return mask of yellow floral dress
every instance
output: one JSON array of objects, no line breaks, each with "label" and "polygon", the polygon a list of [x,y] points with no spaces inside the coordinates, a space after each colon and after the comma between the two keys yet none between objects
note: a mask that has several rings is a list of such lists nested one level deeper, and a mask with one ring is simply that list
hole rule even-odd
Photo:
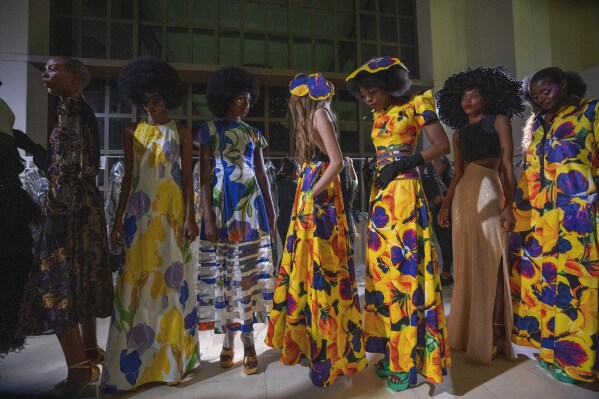
[{"label": "yellow floral dress", "polygon": [[199,355],[197,334],[197,311],[194,278],[194,267],[190,264],[191,256],[188,243],[183,236],[185,211],[183,199],[180,160],[180,143],[175,120],[163,125],[149,125],[144,121],[140,121],[136,129],[133,141],[133,163],[131,189],[124,218],[125,260],[116,285],[113,310],[106,349],[107,353],[102,375],[102,390],[106,393],[130,390],[149,382],[178,383],[184,374],[194,368]]},{"label": "yellow floral dress", "polygon": [[514,343],[540,349],[540,359],[562,369],[568,376],[581,381],[596,381],[598,376],[597,364],[599,261],[598,210],[597,206],[599,174],[599,100],[584,99],[569,102],[560,109],[548,124],[542,114],[534,120],[532,140],[526,151],[522,175],[515,193],[514,206],[516,226],[510,237],[510,284],[512,291],[514,318],[512,337]]},{"label": "yellow floral dress", "polygon": [[[416,383],[417,373],[424,375],[430,382],[442,382],[444,369],[450,366],[450,359],[438,266],[436,259],[430,214],[417,169],[413,169],[400,174],[384,189],[380,190],[372,185],[370,200],[372,209],[367,231],[366,280],[364,327],[367,352],[385,353],[390,362],[389,370],[398,373],[407,373],[411,384]],[[423,126],[429,121],[437,120],[434,102],[430,90],[413,96],[407,101],[399,100],[388,108],[374,114],[374,123],[371,135],[377,154],[377,172],[395,156],[405,156],[413,153]]]},{"label": "yellow floral dress", "polygon": [[310,363],[310,378],[315,386],[330,386],[340,375],[356,373],[367,366],[363,336],[362,323],[348,228],[343,206],[340,183],[338,177],[316,198],[312,196],[312,187],[329,166],[328,162],[314,161],[303,164],[297,186],[291,220],[284,245],[284,251],[280,266],[266,338],[266,345],[276,348],[282,348],[281,362],[286,365],[294,365],[304,358]]}]

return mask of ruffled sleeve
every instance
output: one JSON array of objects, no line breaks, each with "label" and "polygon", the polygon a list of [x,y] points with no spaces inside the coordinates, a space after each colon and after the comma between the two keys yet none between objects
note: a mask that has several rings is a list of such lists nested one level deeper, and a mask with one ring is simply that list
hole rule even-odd
[{"label": "ruffled sleeve", "polygon": [[268,146],[268,144],[263,134],[258,128],[254,127],[252,127],[253,133],[253,137],[255,144],[256,148],[264,148]]},{"label": "ruffled sleeve", "polygon": [[414,105],[414,118],[418,125],[421,127],[428,123],[436,121],[439,119],[436,113],[436,108],[433,96],[431,90],[427,90],[414,96],[412,101]]}]

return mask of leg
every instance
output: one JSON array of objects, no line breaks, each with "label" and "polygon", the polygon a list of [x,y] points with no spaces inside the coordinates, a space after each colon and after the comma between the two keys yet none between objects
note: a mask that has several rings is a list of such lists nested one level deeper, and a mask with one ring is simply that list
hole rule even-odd
[{"label": "leg", "polygon": [[84,320],[80,323],[81,329],[81,336],[85,352],[88,358],[92,363],[96,365],[100,364],[104,361],[105,357],[105,350],[97,345],[96,324],[96,319],[94,318]]},{"label": "leg", "polygon": [[56,334],[61,346],[68,368],[68,375],[62,395],[68,397],[74,397],[78,395],[82,389],[86,387],[92,381],[97,380],[98,376],[94,371],[93,367],[85,355],[81,334],[78,325],[62,332]]},{"label": "leg", "polygon": [[258,361],[255,349],[253,336],[253,332],[248,332],[246,333],[241,333],[241,339],[244,346],[244,372],[248,375],[255,374],[257,370],[258,365]]},{"label": "leg", "polygon": [[234,342],[236,331],[226,331],[224,337],[222,350],[220,356],[220,366],[223,368],[228,368],[232,366],[234,358]]}]

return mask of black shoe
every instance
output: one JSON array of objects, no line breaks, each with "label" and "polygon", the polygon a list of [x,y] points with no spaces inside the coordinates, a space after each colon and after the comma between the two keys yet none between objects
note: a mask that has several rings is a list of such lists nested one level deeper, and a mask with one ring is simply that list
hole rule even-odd
[{"label": "black shoe", "polygon": [[448,275],[447,277],[444,277],[442,274],[440,278],[441,282],[441,285],[445,287],[447,286],[451,286],[453,283],[453,279],[452,275]]}]

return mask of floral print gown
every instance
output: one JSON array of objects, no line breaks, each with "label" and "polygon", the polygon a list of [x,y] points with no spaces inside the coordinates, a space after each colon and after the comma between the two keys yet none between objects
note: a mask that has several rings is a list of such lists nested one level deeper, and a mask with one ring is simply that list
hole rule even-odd
[{"label": "floral print gown", "polygon": [[116,285],[112,317],[106,346],[107,354],[102,373],[102,389],[106,393],[133,389],[149,382],[178,383],[184,374],[194,368],[198,359],[197,314],[193,267],[188,242],[184,237],[185,209],[182,188],[180,158],[180,143],[175,120],[163,125],[150,125],[141,120],[135,131],[133,141],[133,162],[131,190],[124,218],[125,250],[125,260]]},{"label": "floral print gown", "polygon": [[514,199],[516,226],[510,238],[510,277],[514,314],[512,338],[514,343],[540,349],[540,360],[559,366],[571,377],[577,380],[593,382],[597,380],[599,253],[597,190],[599,179],[599,100],[584,99],[570,102],[562,107],[548,125],[542,114],[534,120],[532,142],[526,150],[523,170]]},{"label": "floral print gown", "polygon": [[284,252],[280,266],[266,338],[266,345],[276,348],[282,348],[281,362],[286,365],[294,365],[304,358],[310,362],[310,376],[314,385],[327,386],[333,383],[339,375],[356,373],[367,366],[363,341],[362,321],[356,283],[352,251],[349,240],[349,232],[342,200],[340,182],[338,177],[315,199],[312,195],[312,187],[329,166],[328,162],[315,161],[303,164],[297,187],[291,219],[284,246]]},{"label": "floral print gown", "polygon": [[[368,224],[367,240],[364,327],[367,352],[385,353],[390,361],[390,371],[409,374],[409,383],[416,383],[416,374],[420,373],[433,382],[442,382],[445,367],[450,367],[449,350],[439,274],[435,251],[430,214],[417,169],[400,174],[384,189],[371,188],[371,217]],[[399,100],[389,108],[374,114],[374,123],[371,135],[377,154],[377,173],[382,169],[381,161],[383,154],[396,150],[404,154],[413,152],[422,128],[426,122],[438,120],[431,91],[427,91],[422,94],[415,94],[407,101]]]},{"label": "floral print gown", "polygon": [[213,329],[217,334],[231,331],[252,332],[254,323],[265,319],[270,309],[274,284],[269,222],[263,197],[255,174],[254,153],[256,149],[266,147],[267,143],[260,130],[243,122],[218,121],[201,124],[194,140],[194,144],[208,146],[212,154],[213,172],[211,184],[212,192],[212,211],[218,231],[219,242],[215,244],[205,240],[203,217],[200,226],[200,236],[199,273],[196,281],[200,329]]}]

